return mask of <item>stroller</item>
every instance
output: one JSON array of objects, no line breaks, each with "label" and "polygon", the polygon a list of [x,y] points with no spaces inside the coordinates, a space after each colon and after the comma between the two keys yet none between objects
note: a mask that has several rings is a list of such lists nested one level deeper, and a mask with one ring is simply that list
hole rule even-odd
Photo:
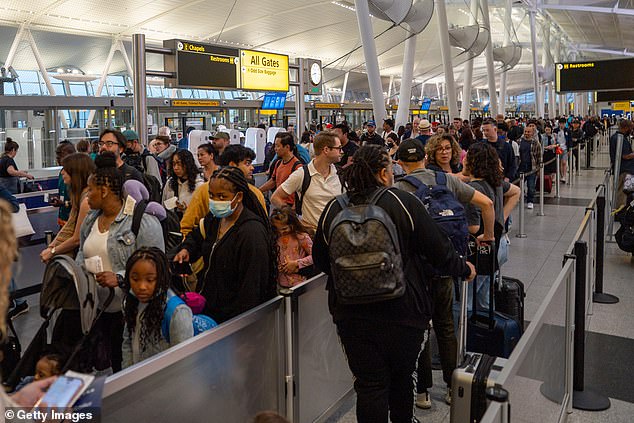
[{"label": "stroller", "polygon": [[[43,276],[42,290],[40,296],[40,313],[44,321],[7,380],[3,384],[13,390],[23,377],[34,374],[36,364],[40,356],[48,347],[48,335],[47,331],[53,317],[57,316],[53,332],[52,346],[68,354],[68,358],[62,369],[62,372],[75,367],[78,356],[92,336],[95,325],[102,313],[110,304],[114,297],[114,289],[110,287],[108,296],[103,304],[98,304],[96,280],[69,256],[60,255],[55,257],[48,263]],[[78,315],[81,322],[81,327],[68,329],[70,319],[75,321]],[[60,335],[55,332],[65,332]]]}]

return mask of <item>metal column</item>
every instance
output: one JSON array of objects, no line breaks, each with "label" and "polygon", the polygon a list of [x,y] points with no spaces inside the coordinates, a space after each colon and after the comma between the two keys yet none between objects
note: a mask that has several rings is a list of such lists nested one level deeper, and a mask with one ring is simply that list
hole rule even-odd
[{"label": "metal column", "polygon": [[360,36],[363,48],[369,86],[373,104],[374,118],[380,124],[386,116],[386,111],[382,85],[379,70],[378,60],[372,25],[369,14],[368,0],[355,0],[355,4]]},{"label": "metal column", "polygon": [[436,0],[435,4],[437,13],[440,41],[441,53],[443,62],[445,85],[445,89],[447,97],[447,101],[449,120],[458,115],[456,93],[450,42],[449,39],[449,31],[447,21],[447,15],[446,11],[445,0]]},{"label": "metal column", "polygon": [[496,91],[495,74],[493,54],[493,46],[491,38],[491,28],[488,4],[488,0],[481,0],[480,2],[483,14],[483,22],[486,27],[489,28],[488,43],[485,51],[486,55],[486,60],[490,106],[490,110],[491,116],[495,116],[498,112],[498,108]]},{"label": "metal column", "polygon": [[[504,39],[503,46],[507,47],[510,43],[511,32],[513,24],[512,19],[512,0],[506,0],[505,4],[504,23]],[[507,79],[507,74],[508,70],[505,70],[501,76],[500,85],[499,112],[505,115],[506,105]]]},{"label": "metal column", "polygon": [[[346,94],[348,81],[349,77],[349,71],[345,73],[344,78],[342,90],[341,102],[339,103],[343,104],[345,102],[345,98]],[[300,138],[298,139],[301,139],[301,135]]]},{"label": "metal column", "polygon": [[413,79],[413,74],[417,35],[412,34],[405,42],[404,60],[403,61],[401,85],[400,89],[398,105],[399,105],[396,116],[395,127],[396,128],[407,123],[409,114],[409,108],[411,100],[411,94]]},{"label": "metal column", "polygon": [[297,63],[299,67],[298,74],[298,81],[299,85],[295,88],[297,89],[296,100],[297,139],[301,139],[301,135],[305,129],[306,116],[305,109],[305,95],[304,91],[305,77],[304,66],[305,66],[303,58],[298,58]]},{"label": "metal column", "polygon": [[530,26],[531,39],[532,61],[533,82],[533,86],[535,97],[535,112],[538,117],[543,117],[543,104],[539,104],[539,88],[538,84],[537,61],[536,32],[536,22],[535,24],[536,10],[529,10]]},{"label": "metal column", "polygon": [[[462,120],[470,120],[470,106],[472,88],[474,57],[470,56],[469,60],[464,64],[462,102],[461,113],[460,115]],[[479,0],[471,0],[470,11],[471,15],[469,19],[469,25],[473,25],[476,24],[479,7],[478,8]]]},{"label": "metal column", "polygon": [[392,96],[392,93],[394,85],[394,75],[390,75],[387,94],[387,104],[389,104]]},{"label": "metal column", "polygon": [[143,145],[147,145],[147,98],[146,75],[145,34],[133,34],[133,64],[134,62],[133,75],[134,107],[133,109],[134,117],[135,129]]}]

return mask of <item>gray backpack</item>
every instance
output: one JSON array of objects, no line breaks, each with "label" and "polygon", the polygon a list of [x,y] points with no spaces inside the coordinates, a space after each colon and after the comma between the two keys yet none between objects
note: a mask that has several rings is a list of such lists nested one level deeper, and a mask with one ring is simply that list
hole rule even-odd
[{"label": "gray backpack", "polygon": [[376,204],[388,188],[381,188],[371,198],[368,204],[350,205],[346,194],[338,195],[336,199],[342,209],[334,218],[330,226],[328,237],[329,253],[332,276],[337,299],[342,304],[364,304],[384,301],[402,297],[405,292],[405,281],[397,229],[391,218],[385,210]]}]

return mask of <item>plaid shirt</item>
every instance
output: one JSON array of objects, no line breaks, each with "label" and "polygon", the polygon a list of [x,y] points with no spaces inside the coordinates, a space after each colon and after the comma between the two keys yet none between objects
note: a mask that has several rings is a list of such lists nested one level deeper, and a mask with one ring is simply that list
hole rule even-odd
[{"label": "plaid shirt", "polygon": [[522,136],[519,143],[530,143],[531,166],[531,170],[537,169],[543,158],[542,153],[542,147],[540,142],[535,137],[528,139]]}]

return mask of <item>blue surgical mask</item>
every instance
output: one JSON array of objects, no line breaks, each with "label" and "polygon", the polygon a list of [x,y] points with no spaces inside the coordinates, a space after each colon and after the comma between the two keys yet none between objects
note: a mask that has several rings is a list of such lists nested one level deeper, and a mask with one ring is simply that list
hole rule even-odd
[{"label": "blue surgical mask", "polygon": [[232,208],[231,203],[235,197],[231,200],[224,201],[209,199],[209,207],[210,211],[215,217],[221,219],[230,216],[235,210],[235,208]]}]

